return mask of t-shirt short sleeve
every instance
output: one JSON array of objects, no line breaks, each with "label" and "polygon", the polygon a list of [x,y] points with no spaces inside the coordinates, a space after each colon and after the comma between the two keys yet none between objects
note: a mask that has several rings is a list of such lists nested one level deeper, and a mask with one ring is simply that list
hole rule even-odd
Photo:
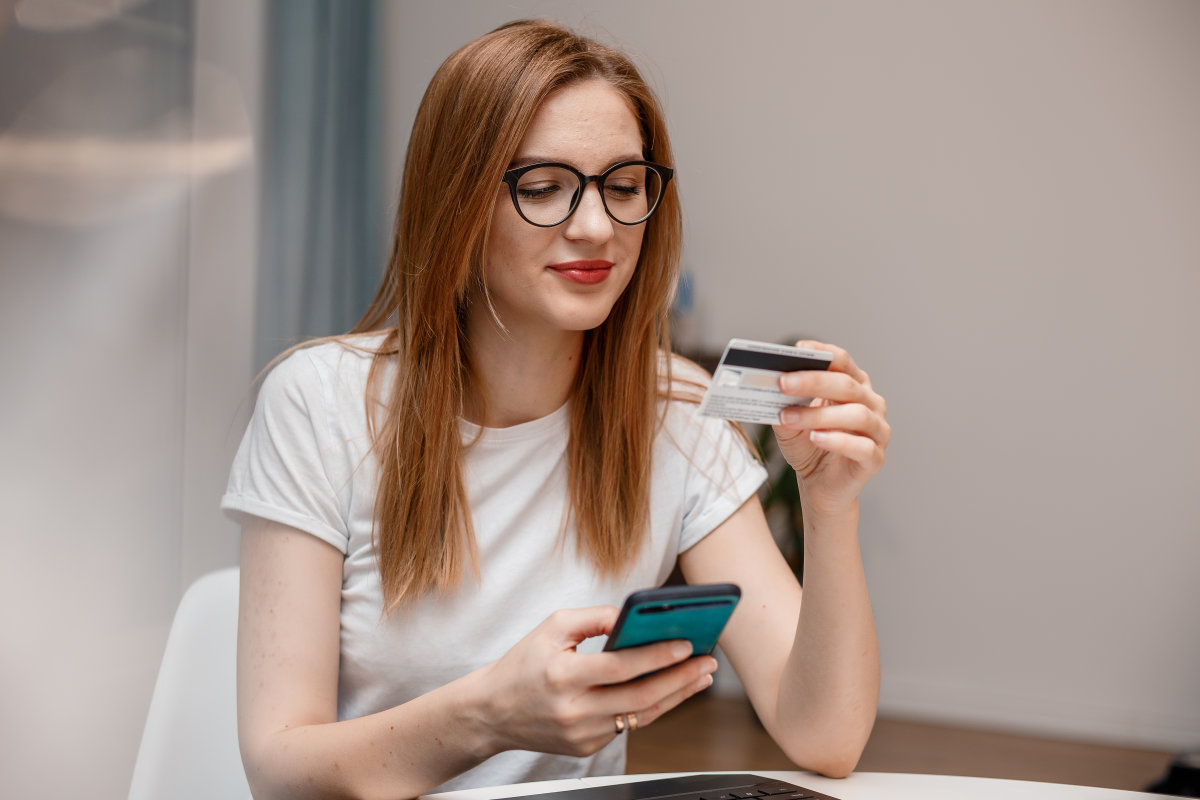
[{"label": "t-shirt short sleeve", "polygon": [[328,366],[314,358],[309,350],[299,350],[278,364],[263,382],[251,419],[233,463],[227,489],[220,506],[231,517],[244,523],[248,515],[282,523],[311,534],[347,553],[349,537],[345,508],[345,447],[330,430],[331,380]]},{"label": "t-shirt short sleeve", "polygon": [[690,444],[684,452],[689,463],[685,487],[685,505],[680,534],[680,551],[687,550],[715,529],[756,492],[767,476],[767,472],[752,452],[749,444],[734,425],[725,420],[698,415],[696,405],[677,403],[675,412],[686,421],[691,434],[681,437]]}]

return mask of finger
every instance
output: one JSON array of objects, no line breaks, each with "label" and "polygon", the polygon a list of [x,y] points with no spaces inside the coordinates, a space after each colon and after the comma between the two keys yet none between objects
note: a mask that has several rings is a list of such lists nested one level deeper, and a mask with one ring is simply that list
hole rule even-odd
[{"label": "finger", "polygon": [[645,727],[651,724],[660,717],[689,698],[713,685],[713,676],[709,673],[693,682],[668,695],[656,703],[637,711],[639,727]]},{"label": "finger", "polygon": [[883,411],[885,407],[883,398],[871,389],[869,385],[859,381],[847,373],[809,370],[782,374],[779,379],[779,390],[785,394],[798,397],[809,397],[826,400],[835,403],[861,403],[877,411]]},{"label": "finger", "polygon": [[628,683],[605,688],[602,701],[605,708],[616,709],[616,713],[626,713],[631,710],[637,712],[640,726],[647,725],[687,698],[711,685],[713,673],[717,665],[712,656],[700,656],[666,670]]},{"label": "finger", "polygon": [[649,726],[664,714],[676,707],[689,698],[713,685],[713,675],[705,675],[700,678],[647,706],[624,712],[619,712],[612,716],[614,732],[616,727],[615,723],[616,717],[623,713],[627,721],[624,732],[632,732]]},{"label": "finger", "polygon": [[[595,685],[579,702],[579,709],[588,719],[579,733],[584,738],[604,737],[605,741],[616,734],[614,720],[616,716],[633,711],[638,714],[639,726],[647,724],[686,698],[710,685],[718,662],[710,656],[697,656],[636,679],[610,685]],[[601,654],[596,656],[630,655],[634,650],[650,650],[654,645]]]},{"label": "finger", "polygon": [[598,606],[578,609],[564,609],[554,612],[543,624],[548,630],[553,640],[564,649],[573,649],[586,639],[607,634],[611,631],[619,614],[619,610],[612,606]]},{"label": "finger", "polygon": [[840,431],[865,436],[873,440],[876,444],[886,445],[890,438],[890,427],[882,416],[863,405],[855,403],[820,407],[795,407],[784,409],[781,413],[781,423],[779,427],[785,430],[778,432],[783,440],[791,439],[796,432],[807,430]]},{"label": "finger", "polygon": [[795,343],[796,347],[809,349],[822,350],[833,353],[833,359],[828,370],[850,374],[857,382],[869,384],[869,378],[866,372],[859,367],[849,353],[843,348],[827,343],[810,340],[802,340]]},{"label": "finger", "polygon": [[625,683],[650,673],[654,673],[685,661],[692,656],[692,646],[688,640],[672,640],[581,656],[581,666],[597,684],[606,686]]},{"label": "finger", "polygon": [[840,431],[825,431],[815,430],[810,433],[810,439],[815,447],[843,457],[873,471],[881,467],[884,460],[884,448],[868,437]]}]

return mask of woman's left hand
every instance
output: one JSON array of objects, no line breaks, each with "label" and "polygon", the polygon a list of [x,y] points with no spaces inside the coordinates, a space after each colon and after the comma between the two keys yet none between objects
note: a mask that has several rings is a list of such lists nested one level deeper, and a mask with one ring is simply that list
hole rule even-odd
[{"label": "woman's left hand", "polygon": [[882,466],[891,431],[886,418],[885,399],[873,390],[868,376],[844,349],[819,342],[799,341],[796,346],[833,352],[833,359],[828,371],[815,370],[786,373],[780,377],[780,390],[790,396],[815,398],[809,407],[792,407],[782,410],[780,423],[774,429],[781,452],[797,473],[802,496],[813,511],[825,514],[837,514],[853,507],[863,486]]}]

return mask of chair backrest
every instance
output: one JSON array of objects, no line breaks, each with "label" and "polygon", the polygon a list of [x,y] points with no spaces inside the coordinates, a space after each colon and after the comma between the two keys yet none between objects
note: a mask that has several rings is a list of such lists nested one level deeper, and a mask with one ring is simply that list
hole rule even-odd
[{"label": "chair backrest", "polygon": [[244,800],[251,797],[238,749],[236,711],[236,645],[239,569],[230,568],[203,575],[184,594],[172,624],[154,691],[132,779],[129,800]]}]

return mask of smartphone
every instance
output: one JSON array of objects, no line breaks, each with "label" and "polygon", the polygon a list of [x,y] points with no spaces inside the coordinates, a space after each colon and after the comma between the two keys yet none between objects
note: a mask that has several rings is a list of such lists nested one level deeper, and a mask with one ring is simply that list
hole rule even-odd
[{"label": "smartphone", "polygon": [[666,640],[685,639],[690,641],[695,655],[711,653],[717,643],[718,638],[740,598],[740,588],[732,583],[670,586],[633,592],[625,601],[617,621],[604,649],[615,650]]}]

